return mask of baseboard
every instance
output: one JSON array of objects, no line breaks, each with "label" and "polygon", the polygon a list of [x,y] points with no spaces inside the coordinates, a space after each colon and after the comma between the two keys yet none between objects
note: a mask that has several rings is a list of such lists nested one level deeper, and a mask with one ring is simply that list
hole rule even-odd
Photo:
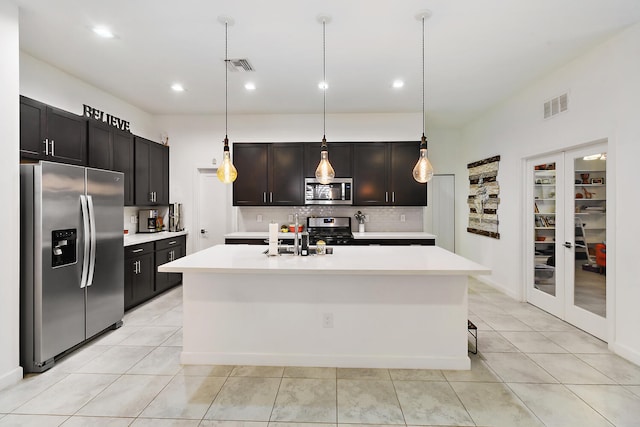
[{"label": "baseboard", "polygon": [[18,367],[5,373],[0,376],[0,390],[15,384],[19,382],[23,377],[23,371],[22,367],[18,366]]},{"label": "baseboard", "polygon": [[472,276],[477,280],[503,293],[509,296],[517,301],[521,301],[520,297],[512,290],[498,283],[491,280],[485,276]]},{"label": "baseboard", "polygon": [[618,355],[626,359],[635,364],[640,366],[640,352],[629,348],[629,347],[616,343],[609,343],[609,349]]}]

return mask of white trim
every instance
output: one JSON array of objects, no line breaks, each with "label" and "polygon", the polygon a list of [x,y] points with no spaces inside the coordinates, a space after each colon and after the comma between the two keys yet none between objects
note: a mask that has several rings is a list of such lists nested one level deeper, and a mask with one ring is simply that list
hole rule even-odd
[{"label": "white trim", "polygon": [[23,377],[23,368],[19,366],[11,370],[0,376],[0,390],[15,384],[19,382]]}]

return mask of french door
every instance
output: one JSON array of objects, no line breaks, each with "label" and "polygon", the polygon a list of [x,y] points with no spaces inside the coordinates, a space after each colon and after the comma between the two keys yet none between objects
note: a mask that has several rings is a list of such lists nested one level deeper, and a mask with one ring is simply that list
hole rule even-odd
[{"label": "french door", "polygon": [[606,142],[532,159],[527,162],[527,275],[527,301],[606,341],[607,337],[606,316],[606,210],[607,204],[606,185]]}]

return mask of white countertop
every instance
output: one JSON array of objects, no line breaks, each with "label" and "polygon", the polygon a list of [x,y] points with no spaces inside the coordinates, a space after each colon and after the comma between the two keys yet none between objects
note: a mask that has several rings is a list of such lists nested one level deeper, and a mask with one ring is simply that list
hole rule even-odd
[{"label": "white countertop", "polygon": [[187,229],[179,232],[171,232],[165,231],[153,233],[142,233],[128,234],[124,236],[124,247],[128,246],[146,243],[180,236],[189,234],[188,233]]},{"label": "white countertop", "polygon": [[[358,232],[353,232],[354,239],[436,239],[436,236],[432,234],[423,232],[366,232],[362,233]],[[233,239],[268,239],[268,232],[256,231],[252,232],[236,232],[225,234],[223,237]],[[278,233],[278,239],[294,239],[294,233]]]},{"label": "white countertop", "polygon": [[205,273],[248,274],[294,274],[401,275],[467,275],[490,274],[490,269],[439,247],[431,246],[341,246],[333,247],[334,254],[328,255],[313,255],[304,257],[300,256],[284,255],[270,257],[264,254],[265,246],[239,245],[217,245],[158,267],[159,272]]}]

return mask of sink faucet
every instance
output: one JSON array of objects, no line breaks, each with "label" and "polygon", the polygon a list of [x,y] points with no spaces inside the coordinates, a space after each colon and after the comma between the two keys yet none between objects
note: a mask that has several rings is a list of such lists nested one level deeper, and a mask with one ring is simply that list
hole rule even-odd
[{"label": "sink faucet", "polygon": [[298,213],[295,213],[295,219],[294,240],[294,255],[300,255],[299,233],[299,218]]}]

